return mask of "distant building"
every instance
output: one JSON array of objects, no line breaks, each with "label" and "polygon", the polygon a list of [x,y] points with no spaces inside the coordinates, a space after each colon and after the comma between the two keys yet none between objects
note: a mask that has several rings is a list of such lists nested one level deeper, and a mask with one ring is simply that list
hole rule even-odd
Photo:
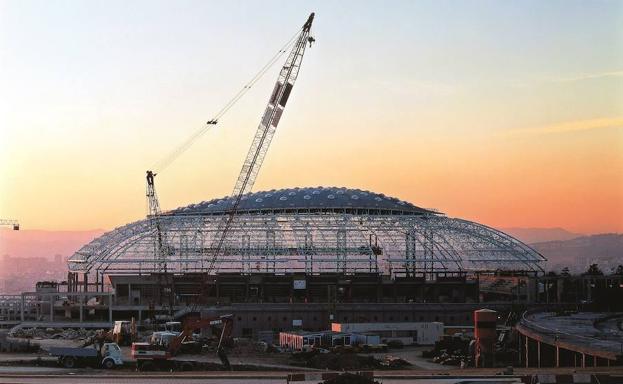
[{"label": "distant building", "polygon": [[382,343],[387,343],[391,341],[399,341],[406,345],[410,345],[414,344],[421,345],[431,345],[440,340],[444,333],[444,324],[440,322],[391,322],[385,323],[374,322],[370,323],[333,323],[331,330],[337,332],[356,334],[379,334]]}]

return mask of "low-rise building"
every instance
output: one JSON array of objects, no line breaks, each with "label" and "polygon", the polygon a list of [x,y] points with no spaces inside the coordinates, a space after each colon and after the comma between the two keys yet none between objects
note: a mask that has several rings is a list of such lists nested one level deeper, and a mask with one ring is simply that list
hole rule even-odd
[{"label": "low-rise building", "polygon": [[440,322],[396,322],[380,323],[332,323],[332,332],[338,332],[356,334],[365,334],[369,333],[379,335],[381,343],[387,343],[391,341],[399,341],[406,345],[411,345],[415,344],[422,345],[431,345],[440,340],[444,333],[444,325]]}]

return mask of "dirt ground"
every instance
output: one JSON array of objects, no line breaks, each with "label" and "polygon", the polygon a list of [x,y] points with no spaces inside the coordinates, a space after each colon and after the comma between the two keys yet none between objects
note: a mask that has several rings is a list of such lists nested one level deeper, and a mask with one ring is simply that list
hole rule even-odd
[{"label": "dirt ground", "polygon": [[[288,353],[264,353],[245,347],[232,349],[229,353],[230,362],[234,365],[254,365],[260,367],[276,369],[280,370],[285,369],[308,370],[312,371],[316,369],[290,365],[292,356]],[[50,361],[55,360],[45,352],[52,346],[65,347],[78,347],[82,345],[83,340],[49,339],[19,339],[15,340],[28,340],[32,343],[39,345],[43,351],[34,354],[16,353],[0,353],[0,365],[18,361],[25,362],[31,361],[35,364],[37,360]],[[405,347],[405,348],[391,350],[385,353],[358,354],[364,356],[372,356],[377,359],[383,360],[387,356],[397,357],[409,362],[411,366],[402,369],[415,370],[435,370],[439,371],[453,369],[454,367],[437,364],[428,361],[422,357],[422,351],[429,347]],[[190,359],[202,362],[221,364],[219,358],[212,352],[198,355],[178,355],[176,359]],[[124,361],[132,363],[131,351],[130,347],[121,347]]]},{"label": "dirt ground", "polygon": [[457,367],[433,363],[422,357],[422,351],[431,349],[431,346],[415,346],[413,347],[405,347],[402,349],[394,349],[384,353],[375,353],[371,355],[379,359],[384,359],[387,355],[400,358],[412,364],[411,369],[432,370],[449,370]]}]

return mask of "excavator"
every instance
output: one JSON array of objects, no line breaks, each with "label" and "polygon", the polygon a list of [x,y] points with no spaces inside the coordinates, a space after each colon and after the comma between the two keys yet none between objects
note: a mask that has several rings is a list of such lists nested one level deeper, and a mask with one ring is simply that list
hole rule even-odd
[{"label": "excavator", "polygon": [[112,329],[106,330],[102,329],[97,331],[94,335],[86,339],[82,346],[83,347],[96,344],[100,346],[106,343],[115,343],[121,346],[130,346],[137,338],[137,329],[135,321],[133,317],[131,320],[115,321]]},{"label": "excavator", "polygon": [[182,331],[178,334],[171,337],[163,337],[153,338],[148,342],[136,342],[132,343],[131,352],[132,358],[136,360],[138,370],[143,371],[168,369],[179,370],[194,370],[197,366],[197,361],[174,358],[184,349],[182,348],[186,345],[194,343],[192,336],[195,330],[208,329],[212,329],[212,335],[218,334],[218,342],[216,348],[216,352],[225,370],[231,370],[231,366],[224,347],[230,342],[233,325],[233,315],[222,315],[222,316],[203,318],[188,318],[183,322]]}]

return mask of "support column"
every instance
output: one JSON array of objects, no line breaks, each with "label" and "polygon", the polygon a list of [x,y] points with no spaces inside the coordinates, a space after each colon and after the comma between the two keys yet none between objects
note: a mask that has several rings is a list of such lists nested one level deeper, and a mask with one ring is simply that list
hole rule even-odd
[{"label": "support column", "polygon": [[560,366],[560,349],[558,345],[555,346],[556,350],[556,360],[555,364],[556,368],[559,368]]},{"label": "support column", "polygon": [[541,342],[539,341],[537,341],[537,367],[540,368],[541,368]]},{"label": "support column", "polygon": [[582,357],[581,362],[581,366],[582,368],[586,368],[586,354],[584,353],[581,354]]},{"label": "support column", "polygon": [[518,348],[518,365],[520,366],[524,363],[523,361],[524,355],[523,346],[522,337],[521,333],[518,332],[518,338],[517,342]]},{"label": "support column", "polygon": [[[546,300],[546,304],[549,304],[549,299],[550,291],[549,286],[550,280],[546,278],[545,279],[545,284]],[[538,285],[538,282],[537,283]]]},{"label": "support column", "polygon": [[528,336],[525,336],[525,367],[528,368],[529,368],[529,340]]},{"label": "support column", "polygon": [[82,324],[83,320],[83,297],[81,296],[79,296],[79,320]]},{"label": "support column", "polygon": [[112,323],[112,311],[113,301],[113,297],[112,293],[110,294],[109,295],[109,301],[108,299],[109,306],[108,310],[109,314],[109,322]]}]

